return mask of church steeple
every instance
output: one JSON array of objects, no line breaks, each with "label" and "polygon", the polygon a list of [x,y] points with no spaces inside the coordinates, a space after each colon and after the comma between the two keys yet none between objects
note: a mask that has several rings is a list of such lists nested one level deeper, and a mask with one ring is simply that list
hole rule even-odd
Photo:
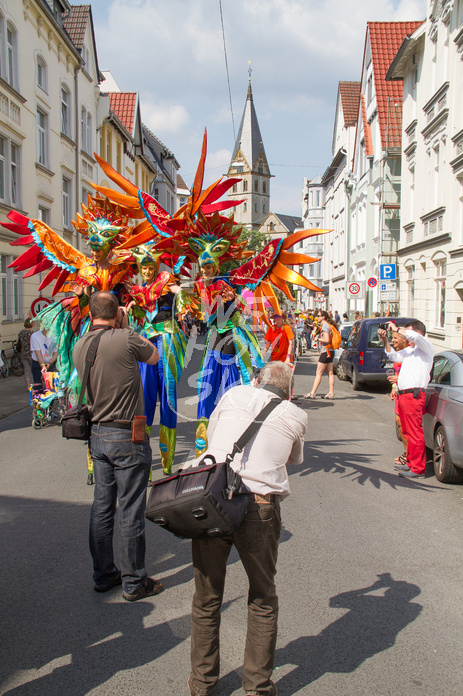
[{"label": "church steeple", "polygon": [[270,211],[270,181],[271,175],[254,106],[251,82],[251,68],[249,68],[248,88],[245,106],[227,175],[229,177],[235,177],[243,179],[240,183],[233,186],[228,195],[231,200],[246,200],[241,205],[237,206],[234,220],[249,227],[258,228]]}]

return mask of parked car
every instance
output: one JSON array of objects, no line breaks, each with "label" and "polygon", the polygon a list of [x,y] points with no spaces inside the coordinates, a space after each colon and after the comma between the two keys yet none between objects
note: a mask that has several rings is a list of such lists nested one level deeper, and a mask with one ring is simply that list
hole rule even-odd
[{"label": "parked car", "polygon": [[393,320],[397,326],[403,326],[408,324],[414,319],[405,317],[376,317],[356,321],[352,327],[347,340],[347,344],[340,357],[340,364],[342,368],[343,377],[340,379],[351,379],[353,390],[360,390],[365,383],[379,382],[386,383],[387,379],[386,369],[392,366],[384,351],[384,345],[378,333],[379,326]]},{"label": "parked car", "polygon": [[433,451],[433,461],[436,478],[440,481],[446,483],[454,483],[463,482],[463,351],[453,351],[447,350],[437,353],[434,357],[430,383],[426,390],[426,412],[423,418],[423,426],[426,446]]},{"label": "parked car", "polygon": [[353,324],[352,322],[345,322],[347,323],[340,324],[338,328],[340,332],[341,336],[341,347],[334,351],[333,362],[333,366],[336,373],[339,379],[343,380],[345,377],[342,366],[340,363],[340,357],[343,351],[347,344],[348,337]]}]

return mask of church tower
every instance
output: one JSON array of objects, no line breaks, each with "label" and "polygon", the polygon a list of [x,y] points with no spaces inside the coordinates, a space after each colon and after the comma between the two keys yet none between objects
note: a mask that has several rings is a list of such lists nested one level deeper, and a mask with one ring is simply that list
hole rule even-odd
[{"label": "church tower", "polygon": [[249,81],[246,102],[238,134],[227,174],[229,178],[241,178],[242,180],[231,188],[227,197],[231,200],[246,200],[234,209],[234,215],[236,222],[250,228],[258,229],[270,211],[270,182],[271,176],[263,144],[259,126],[254,106],[251,84],[251,68],[249,74]]}]

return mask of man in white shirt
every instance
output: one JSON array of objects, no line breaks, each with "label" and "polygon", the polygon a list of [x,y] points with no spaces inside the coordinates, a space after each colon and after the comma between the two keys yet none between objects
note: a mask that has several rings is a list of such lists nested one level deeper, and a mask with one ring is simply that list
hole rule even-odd
[{"label": "man in white shirt", "polygon": [[30,347],[32,359],[31,364],[34,383],[40,384],[42,374],[45,370],[54,371],[56,368],[55,362],[57,358],[57,352],[54,344],[51,338],[47,336],[47,331],[44,328],[32,334],[31,337]]},{"label": "man in white shirt", "polygon": [[389,344],[386,330],[379,329],[379,334],[385,344],[385,351],[391,361],[401,363],[401,368],[397,379],[398,395],[398,410],[404,436],[408,442],[406,464],[394,466],[400,476],[411,479],[424,478],[426,471],[426,452],[422,421],[426,406],[425,390],[430,380],[430,372],[432,367],[434,352],[431,342],[425,336],[427,327],[420,321],[416,320],[407,325],[405,329],[398,329],[393,322],[389,322],[388,327],[393,331],[404,334],[407,339],[409,346],[399,351],[393,350]]},{"label": "man in white shirt", "polygon": [[291,368],[280,361],[267,363],[260,372],[256,387],[243,385],[232,388],[223,396],[210,418],[208,429],[209,446],[206,452],[214,455],[217,461],[223,461],[232,450],[234,444],[264,407],[276,395],[283,399],[264,421],[258,432],[231,464],[251,491],[248,511],[239,529],[230,537],[193,540],[192,546],[195,586],[192,611],[191,671],[189,685],[192,696],[209,696],[219,678],[219,627],[227,561],[231,548],[235,545],[247,574],[249,583],[247,631],[242,680],[243,690],[249,695],[276,696],[277,690],[271,679],[277,634],[278,600],[274,581],[281,524],[279,501],[290,494],[286,465],[302,463],[304,438],[308,423],[307,414],[289,401],[292,392],[293,378]]}]

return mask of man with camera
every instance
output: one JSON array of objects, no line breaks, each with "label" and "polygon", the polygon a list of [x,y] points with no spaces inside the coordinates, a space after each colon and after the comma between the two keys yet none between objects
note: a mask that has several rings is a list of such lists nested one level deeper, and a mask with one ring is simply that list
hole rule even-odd
[{"label": "man with camera", "polygon": [[280,503],[290,492],[286,466],[303,462],[304,437],[308,424],[307,414],[290,401],[293,385],[293,375],[289,366],[280,361],[267,363],[260,372],[255,386],[240,385],[230,389],[221,399],[211,416],[208,429],[209,446],[205,454],[212,454],[217,461],[224,461],[236,442],[248,426],[275,395],[283,399],[266,418],[255,436],[233,460],[232,466],[239,474],[250,491],[248,510],[240,527],[232,536],[193,540],[192,547],[195,587],[192,610],[191,669],[189,684],[191,696],[209,696],[219,678],[219,628],[227,561],[231,548],[235,545],[248,577],[248,614],[242,683],[245,694],[274,696],[278,690],[270,678],[272,674],[277,633],[278,599],[274,582],[281,525]]},{"label": "man with camera", "polygon": [[[77,341],[73,353],[73,359],[81,382],[88,349],[98,332],[102,332],[95,359],[90,371],[87,388],[87,398],[92,420],[90,448],[95,470],[95,483],[94,500],[91,511],[89,540],[94,569],[94,589],[98,592],[105,592],[117,585],[123,585],[123,599],[134,601],[162,592],[163,587],[158,581],[148,577],[145,568],[145,519],[146,493],[152,457],[149,439],[145,431],[145,425],[143,392],[138,363],[156,364],[159,358],[157,349],[148,341],[129,328],[126,314],[118,305],[117,297],[109,292],[95,292],[90,296],[89,309],[92,326],[89,332]],[[119,504],[120,548],[121,570],[114,563],[113,544],[114,521],[117,500]]]},{"label": "man with camera", "polygon": [[[379,328],[378,332],[385,346],[385,351],[390,361],[402,363],[398,377],[392,377],[391,381],[397,379],[398,397],[398,412],[400,419],[403,433],[408,443],[407,452],[407,460],[405,464],[397,464],[395,468],[400,476],[410,479],[424,478],[426,473],[426,452],[422,421],[426,406],[425,390],[429,382],[434,353],[433,345],[425,336],[427,327],[420,321],[416,320],[409,323],[405,328],[397,328],[393,322],[388,322],[387,327]],[[409,346],[396,352],[389,344],[387,333],[388,328],[393,331],[404,335]]]}]

